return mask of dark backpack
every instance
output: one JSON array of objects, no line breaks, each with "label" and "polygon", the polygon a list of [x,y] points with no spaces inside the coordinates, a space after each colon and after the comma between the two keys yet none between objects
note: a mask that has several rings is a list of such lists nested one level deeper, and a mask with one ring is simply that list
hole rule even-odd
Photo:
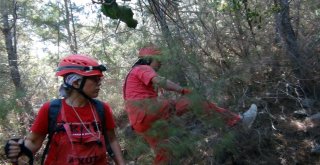
[{"label": "dark backpack", "polygon": [[[55,99],[51,101],[50,102],[48,117],[48,141],[45,148],[42,156],[41,163],[42,165],[44,162],[45,156],[47,155],[50,143],[53,135],[56,131],[56,121],[61,108],[61,99]],[[106,132],[105,118],[104,111],[103,103],[101,101],[94,99],[92,99],[92,102],[94,105],[100,120],[102,128],[102,133],[104,136],[105,143],[106,145],[106,149],[110,157],[114,157],[114,154],[111,148]]]}]

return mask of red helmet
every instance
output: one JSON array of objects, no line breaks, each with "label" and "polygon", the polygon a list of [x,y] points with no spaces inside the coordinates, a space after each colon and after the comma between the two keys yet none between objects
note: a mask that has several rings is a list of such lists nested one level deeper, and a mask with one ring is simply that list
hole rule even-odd
[{"label": "red helmet", "polygon": [[152,45],[152,46],[145,47],[140,49],[139,52],[138,57],[146,57],[150,56],[159,55],[161,54],[161,51],[159,49]]},{"label": "red helmet", "polygon": [[70,55],[63,58],[58,65],[56,76],[64,76],[70,73],[75,73],[84,76],[103,76],[102,71],[106,71],[106,69],[107,69],[105,65],[99,65],[97,61],[93,58],[85,55],[75,54],[71,55]]}]

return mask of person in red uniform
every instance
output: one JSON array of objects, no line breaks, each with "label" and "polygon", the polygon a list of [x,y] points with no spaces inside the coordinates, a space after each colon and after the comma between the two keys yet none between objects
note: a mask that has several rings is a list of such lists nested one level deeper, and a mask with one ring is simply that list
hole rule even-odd
[{"label": "person in red uniform", "polygon": [[[49,165],[73,165],[77,164],[104,165],[108,163],[104,138],[99,117],[93,104],[92,99],[98,96],[103,76],[102,71],[106,70],[105,65],[99,65],[96,60],[86,55],[69,55],[61,60],[57,69],[56,76],[63,76],[63,83],[59,90],[61,96],[63,96],[61,107],[57,120],[57,124],[63,127],[65,131],[60,131],[55,133],[52,138],[44,164]],[[46,102],[41,107],[28,135],[25,139],[21,139],[17,141],[9,140],[8,155],[12,162],[16,162],[20,154],[22,149],[30,151],[34,154],[39,150],[48,132],[48,111],[50,102]],[[106,102],[102,102],[103,104],[106,130],[110,145],[115,155],[113,158],[117,165],[121,165],[125,164],[117,138],[114,131],[115,123],[112,114],[112,110]]]},{"label": "person in red uniform", "polygon": [[[187,98],[189,97],[182,97],[178,99],[161,99],[158,95],[158,90],[161,89],[167,90],[179,93],[183,95],[187,95],[191,93],[190,89],[181,87],[181,86],[167,79],[158,75],[157,72],[161,66],[161,51],[153,45],[139,49],[138,60],[129,72],[125,80],[123,88],[123,95],[125,102],[125,107],[131,126],[136,133],[142,136],[155,152],[155,158],[153,164],[157,165],[160,164],[168,164],[170,160],[170,155],[167,149],[161,146],[167,142],[166,129],[161,129],[161,135],[157,136],[152,135],[148,132],[152,129],[153,124],[161,120],[167,120],[173,116],[179,116],[189,111],[192,105],[192,101]],[[242,121],[248,127],[250,127],[256,116],[257,110],[256,106],[253,104],[250,109],[242,115],[237,114],[217,106],[213,102],[202,101],[201,106],[202,104],[204,110],[208,113],[214,111],[219,113],[229,126],[233,126]]]}]

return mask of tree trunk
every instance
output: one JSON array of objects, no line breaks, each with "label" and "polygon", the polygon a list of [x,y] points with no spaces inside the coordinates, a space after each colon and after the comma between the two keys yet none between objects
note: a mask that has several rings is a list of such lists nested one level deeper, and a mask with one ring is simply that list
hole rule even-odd
[{"label": "tree trunk", "polygon": [[73,35],[72,36],[74,47],[74,48],[77,54],[78,49],[77,42],[76,30],[75,26],[75,22],[74,20],[72,6],[71,1],[69,1],[70,3],[70,17],[71,15],[70,19],[71,17],[72,29],[73,34],[72,32]]},{"label": "tree trunk", "polygon": [[21,84],[21,78],[18,67],[18,63],[16,47],[15,24],[16,20],[13,20],[13,24],[11,25],[10,26],[9,19],[9,15],[8,10],[4,9],[1,14],[2,14],[2,21],[3,27],[1,30],[5,37],[5,41],[6,49],[8,56],[8,63],[9,65],[11,78],[15,87],[16,87],[16,93],[19,93],[20,90],[21,92],[23,88]]},{"label": "tree trunk", "polygon": [[294,31],[292,25],[290,21],[289,3],[288,0],[274,0],[275,5],[279,8],[279,11],[275,14],[276,28],[279,33],[279,35],[290,60],[292,64],[293,70],[293,72],[295,75],[299,80],[302,89],[307,96],[312,94],[314,93],[313,89],[310,88],[308,80],[312,76],[310,68],[306,64],[305,59],[302,55],[301,50],[300,52],[299,45],[297,40],[297,36]]},{"label": "tree trunk", "polygon": [[64,0],[65,7],[65,11],[66,17],[65,24],[68,35],[68,41],[70,48],[71,52],[73,53],[77,53],[77,48],[76,44],[75,35],[73,35],[73,33],[70,26],[71,22],[73,22],[72,13],[70,13],[69,8],[69,0]]},{"label": "tree trunk", "polygon": [[300,74],[299,60],[300,58],[300,52],[298,48],[298,45],[296,36],[291,24],[290,20],[289,11],[289,5],[288,0],[275,0],[275,5],[280,7],[280,11],[276,14],[276,24],[279,30],[280,35],[283,42],[285,46],[286,51],[287,51],[291,61],[294,65],[294,67],[297,67],[295,73]]},{"label": "tree trunk", "polygon": [[[3,26],[1,30],[5,38],[6,52],[7,50],[9,69],[10,67],[10,73],[12,81],[15,87],[16,95],[18,99],[16,106],[21,108],[25,110],[23,114],[19,115],[26,116],[28,117],[22,117],[18,118],[18,119],[23,126],[27,126],[31,123],[28,116],[33,115],[32,106],[29,101],[29,100],[26,96],[26,90],[21,82],[21,78],[18,66],[17,42],[16,31],[16,22],[17,18],[16,9],[16,1],[12,1],[12,8],[10,5],[7,0],[2,7],[1,12],[2,24]],[[25,134],[27,129],[23,129],[21,134]],[[9,11],[11,9],[12,9],[12,13],[10,16]],[[12,14],[13,21],[9,19]],[[12,24],[9,23],[12,22]]]}]

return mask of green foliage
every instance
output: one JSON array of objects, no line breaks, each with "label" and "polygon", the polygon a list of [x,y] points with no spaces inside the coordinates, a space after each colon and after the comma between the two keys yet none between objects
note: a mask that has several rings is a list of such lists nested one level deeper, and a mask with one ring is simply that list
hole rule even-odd
[{"label": "green foliage", "polygon": [[0,73],[0,82],[2,85],[1,84],[0,89],[2,91],[0,94],[0,120],[6,120],[7,115],[11,112],[22,112],[22,107],[19,106],[19,99],[25,96],[25,92],[22,92],[16,91],[14,86],[10,78],[10,77],[9,73],[6,73],[6,68],[3,68],[2,73]]},{"label": "green foliage", "polygon": [[260,22],[261,24],[261,14],[260,16],[259,12],[255,11],[250,11],[250,10],[246,13],[247,15],[247,19],[250,21],[255,21],[255,23],[259,23],[258,22],[256,22],[260,20],[259,24]]},{"label": "green foliage", "polygon": [[128,158],[126,159],[136,159],[136,158],[149,152],[150,152],[150,149],[148,145],[141,136],[136,136],[132,137],[124,137],[126,138],[125,143],[126,148],[128,148],[127,154],[124,155]]},{"label": "green foliage", "polygon": [[240,10],[242,6],[241,5],[241,1],[239,0],[221,0],[220,3],[220,4],[218,8],[218,10],[223,11],[232,11],[232,12]]},{"label": "green foliage", "polygon": [[229,132],[225,133],[218,143],[216,143],[213,147],[215,151],[215,156],[218,160],[222,158],[223,157],[225,153],[233,153],[237,150],[234,149],[236,148],[235,143],[235,137],[236,137],[234,133],[232,132]]},{"label": "green foliage", "polygon": [[163,148],[169,152],[170,154],[171,159],[174,163],[178,163],[179,160],[181,160],[186,157],[190,157],[194,154],[195,150],[194,150],[196,145],[199,140],[197,136],[193,136],[182,126],[181,126],[178,118],[174,118],[169,121],[165,120],[160,120],[154,123],[148,133],[149,136],[158,138],[163,140],[159,142],[158,146],[159,148]]},{"label": "green foliage", "polygon": [[6,100],[2,99],[0,101],[0,106],[1,104],[0,109],[1,113],[0,114],[0,119],[3,120],[7,117],[8,113],[12,110],[12,104]]},{"label": "green foliage", "polygon": [[315,15],[319,17],[320,15],[320,9],[316,9],[318,10],[315,10]]},{"label": "green foliage", "polygon": [[138,24],[137,20],[133,19],[133,16],[134,14],[131,9],[125,6],[120,6],[114,1],[113,3],[109,4],[102,4],[101,6],[101,10],[104,15],[111,18],[112,19],[118,19],[123,22],[127,24],[128,27],[132,28],[136,28],[137,24]]},{"label": "green foliage", "polygon": [[37,11],[38,12],[33,11],[29,14],[27,16],[31,23],[34,25],[32,30],[36,32],[43,40],[50,40],[55,41],[57,36],[55,35],[62,35],[61,33],[59,34],[59,30],[61,30],[59,26],[61,26],[59,20],[61,16],[61,10],[59,6],[57,4],[53,3],[50,3],[43,5],[42,8]]},{"label": "green foliage", "polygon": [[101,7],[101,10],[104,14],[112,19],[118,19],[120,14],[120,10],[117,3],[113,3],[109,5],[105,4],[104,3]]},{"label": "green foliage", "polygon": [[175,164],[179,164],[180,161],[184,159],[182,158],[186,158],[194,156],[197,152],[196,145],[199,140],[196,136],[191,136],[187,134],[184,136],[173,136],[167,140],[169,141],[161,146],[165,148],[167,148],[170,152],[170,156],[172,156],[172,162]]},{"label": "green foliage", "polygon": [[277,13],[281,11],[281,6],[277,4],[273,5],[272,6],[270,10],[274,13]]}]

